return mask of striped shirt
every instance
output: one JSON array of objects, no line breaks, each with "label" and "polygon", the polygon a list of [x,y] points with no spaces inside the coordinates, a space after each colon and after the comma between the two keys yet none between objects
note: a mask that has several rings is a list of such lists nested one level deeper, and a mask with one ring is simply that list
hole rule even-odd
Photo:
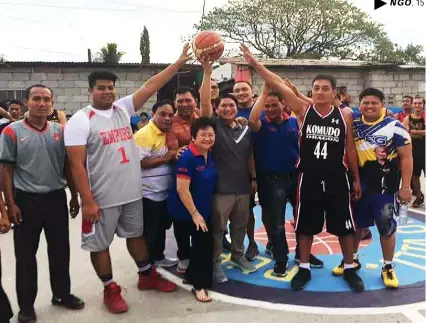
[{"label": "striped shirt", "polygon": [[[147,198],[154,201],[163,201],[167,199],[168,195],[168,191],[172,183],[172,172],[170,164],[166,163],[157,167],[142,169],[142,185],[144,198]],[[139,150],[140,160],[160,158],[166,155],[168,151],[166,140],[166,133],[161,131],[151,120],[148,124],[137,132],[134,136],[135,143]]]}]

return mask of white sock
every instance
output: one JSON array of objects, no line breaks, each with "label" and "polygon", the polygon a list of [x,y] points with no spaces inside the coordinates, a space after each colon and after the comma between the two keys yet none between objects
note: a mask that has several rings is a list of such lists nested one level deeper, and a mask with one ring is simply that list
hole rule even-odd
[{"label": "white sock", "polygon": [[310,263],[300,263],[299,266],[299,268],[302,268],[310,270]]},{"label": "white sock", "polygon": [[355,266],[352,262],[352,264],[348,264],[344,263],[344,270],[348,269],[355,268]]},{"label": "white sock", "polygon": [[385,265],[392,265],[392,261],[386,261],[385,259],[384,264]]},{"label": "white sock", "polygon": [[114,281],[112,278],[111,280],[104,282],[103,283],[104,287],[105,287],[114,282]]}]

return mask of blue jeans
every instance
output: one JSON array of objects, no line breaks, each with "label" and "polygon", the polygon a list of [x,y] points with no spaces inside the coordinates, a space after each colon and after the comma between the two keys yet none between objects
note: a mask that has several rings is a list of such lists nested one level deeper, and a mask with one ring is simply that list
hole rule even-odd
[{"label": "blue jeans", "polygon": [[264,220],[266,229],[273,246],[273,257],[276,262],[287,262],[289,251],[285,233],[285,213],[287,201],[293,198],[297,183],[297,175],[292,173],[286,174],[273,174],[267,173],[258,175],[258,188],[259,202],[265,214]]}]

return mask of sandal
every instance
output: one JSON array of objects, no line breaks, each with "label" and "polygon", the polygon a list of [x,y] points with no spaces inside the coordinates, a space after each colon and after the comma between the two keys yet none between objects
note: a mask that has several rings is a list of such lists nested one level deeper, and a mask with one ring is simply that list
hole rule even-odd
[{"label": "sandal", "polygon": [[[212,298],[209,298],[205,300],[203,300],[197,296],[197,291],[194,287],[191,291],[192,293],[195,297],[198,302],[204,303],[208,303],[212,301]],[[204,289],[206,296],[209,297],[208,291],[205,289]],[[200,289],[199,291],[201,291]]]}]

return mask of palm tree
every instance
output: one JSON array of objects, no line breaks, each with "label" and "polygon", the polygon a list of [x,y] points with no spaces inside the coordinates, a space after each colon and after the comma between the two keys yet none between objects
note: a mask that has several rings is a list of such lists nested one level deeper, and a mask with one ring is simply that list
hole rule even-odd
[{"label": "palm tree", "polygon": [[116,43],[107,43],[106,46],[102,47],[98,53],[97,52],[97,56],[96,61],[105,63],[110,64],[118,64],[125,52],[122,52],[118,51],[117,47],[118,47]]}]

